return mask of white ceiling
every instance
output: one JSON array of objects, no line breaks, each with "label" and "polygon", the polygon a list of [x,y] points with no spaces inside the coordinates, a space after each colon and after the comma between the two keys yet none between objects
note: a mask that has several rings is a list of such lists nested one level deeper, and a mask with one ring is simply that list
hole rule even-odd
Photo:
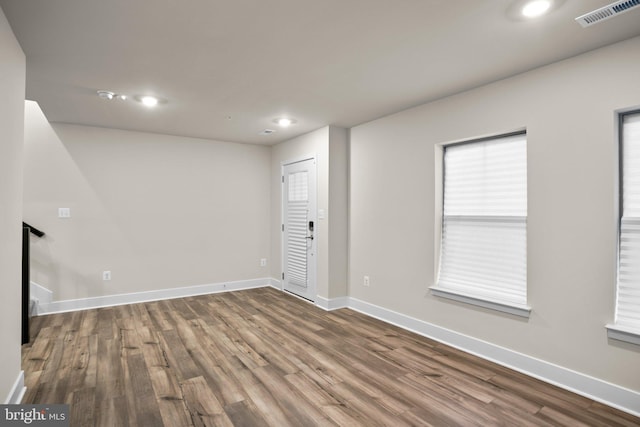
[{"label": "white ceiling", "polygon": [[[640,8],[584,29],[573,18],[612,2],[608,0],[563,0],[550,15],[530,21],[520,19],[515,12],[522,0],[63,0],[0,0],[1,5],[27,57],[27,98],[38,102],[50,121],[62,122],[247,143],[272,144],[330,124],[348,127],[582,53],[595,48],[640,35]],[[95,94],[100,89],[131,95],[154,94],[167,101],[152,110],[134,101],[104,101]],[[288,129],[279,129],[271,120],[287,114],[299,121]],[[265,128],[278,129],[275,135],[258,135]]]}]

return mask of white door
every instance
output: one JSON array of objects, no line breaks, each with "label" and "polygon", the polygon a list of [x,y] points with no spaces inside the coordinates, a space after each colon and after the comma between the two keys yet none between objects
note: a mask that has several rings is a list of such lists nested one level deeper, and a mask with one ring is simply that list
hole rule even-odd
[{"label": "white door", "polygon": [[282,177],[283,189],[283,224],[282,228],[283,242],[283,289],[314,302],[316,298],[316,258],[317,236],[316,199],[316,163],[314,158],[284,165]]}]

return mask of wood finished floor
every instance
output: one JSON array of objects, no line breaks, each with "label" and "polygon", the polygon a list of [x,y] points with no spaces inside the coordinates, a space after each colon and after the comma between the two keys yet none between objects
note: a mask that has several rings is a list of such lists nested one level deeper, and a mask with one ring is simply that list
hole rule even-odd
[{"label": "wood finished floor", "polygon": [[249,290],[36,317],[32,322],[32,343],[23,347],[23,365],[28,389],[23,403],[70,403],[71,426],[334,426],[398,426],[421,425],[446,426],[581,426],[639,426],[640,419],[347,309],[327,313],[303,301],[270,288]]}]

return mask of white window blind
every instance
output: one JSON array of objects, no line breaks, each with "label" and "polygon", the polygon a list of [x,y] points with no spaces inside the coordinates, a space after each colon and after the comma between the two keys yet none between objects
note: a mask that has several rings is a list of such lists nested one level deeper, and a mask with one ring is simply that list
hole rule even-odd
[{"label": "white window blind", "polygon": [[287,229],[288,233],[287,246],[287,265],[288,279],[290,283],[306,288],[308,283],[307,268],[307,247],[308,241],[306,237],[308,216],[308,171],[299,171],[288,174]]},{"label": "white window blind", "polygon": [[492,303],[527,310],[526,265],[527,168],[526,147],[526,134],[519,134],[492,139],[444,147],[444,202],[440,264],[438,282],[432,289]]},{"label": "white window blind", "polygon": [[616,326],[627,328],[640,334],[640,112],[623,116],[622,123],[622,214],[620,224],[618,279],[617,284],[616,319]]},{"label": "white window blind", "polygon": [[288,199],[290,202],[297,201],[308,201],[308,175],[306,171],[301,171],[299,172],[295,172],[288,175],[288,190]]}]

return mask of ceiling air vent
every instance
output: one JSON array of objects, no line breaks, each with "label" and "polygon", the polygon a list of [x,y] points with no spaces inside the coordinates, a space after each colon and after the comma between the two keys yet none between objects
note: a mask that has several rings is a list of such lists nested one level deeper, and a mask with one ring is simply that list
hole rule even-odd
[{"label": "ceiling air vent", "polygon": [[640,6],[640,0],[621,0],[613,3],[576,18],[575,19],[582,27],[586,27],[608,19],[630,10],[636,7]]}]

